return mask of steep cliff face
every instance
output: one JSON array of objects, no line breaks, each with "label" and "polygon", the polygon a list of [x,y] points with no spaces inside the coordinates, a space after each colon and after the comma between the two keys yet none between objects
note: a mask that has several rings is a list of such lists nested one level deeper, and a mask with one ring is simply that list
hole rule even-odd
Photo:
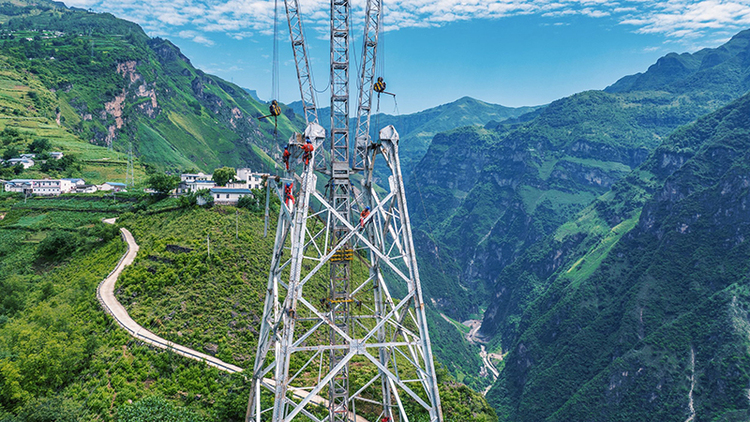
[{"label": "steep cliff face", "polygon": [[488,396],[506,420],[522,421],[609,420],[682,421],[688,419],[747,418],[750,359],[747,336],[749,298],[747,272],[750,267],[750,219],[747,212],[750,194],[750,95],[676,132],[635,171],[585,211],[504,270],[496,287],[497,303],[486,314],[483,330],[502,337],[503,350],[509,350],[504,370]]}]

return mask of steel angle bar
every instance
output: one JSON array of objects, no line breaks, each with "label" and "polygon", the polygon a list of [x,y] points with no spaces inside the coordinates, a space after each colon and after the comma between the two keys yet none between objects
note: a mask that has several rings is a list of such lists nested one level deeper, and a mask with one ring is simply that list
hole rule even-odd
[{"label": "steel angle bar", "polygon": [[295,409],[283,420],[286,422],[291,422],[296,415],[319,393],[333,378],[347,364],[355,354],[353,351],[351,351],[345,355],[331,371],[324,377],[316,387],[312,389],[302,401],[296,405]]},{"label": "steel angle bar", "polygon": [[386,375],[393,381],[397,384],[408,394],[416,401],[426,409],[431,409],[431,406],[425,402],[422,398],[417,395],[414,391],[401,381],[400,377],[399,377],[394,374],[386,367],[374,357],[365,351],[362,355],[372,362]]},{"label": "steel angle bar", "polygon": [[[408,282],[412,279],[402,273],[396,266],[391,263],[389,258],[385,255],[374,245],[366,238],[353,227],[349,221],[342,216],[335,210],[331,208],[331,213],[335,215],[336,218],[343,222],[353,235],[358,237],[364,244],[372,250],[385,262],[389,265],[389,267],[401,277]],[[317,192],[315,192],[316,198],[320,196]]]},{"label": "steel angle bar", "polygon": [[367,341],[371,337],[375,334],[378,329],[388,322],[397,311],[402,308],[408,305],[410,299],[414,296],[414,292],[410,292],[405,298],[380,321],[376,325],[362,340],[363,343]]},{"label": "steel angle bar", "polygon": [[311,335],[315,333],[315,332],[319,327],[325,323],[325,322],[319,319],[316,319],[318,322],[309,330],[302,336],[295,341],[292,345],[293,349],[297,347],[305,340]]},{"label": "steel angle bar", "polygon": [[299,300],[302,304],[310,310],[323,321],[331,328],[344,338],[347,342],[352,342],[352,338],[342,330],[332,321],[322,314],[311,304],[303,297],[300,297]]},{"label": "steel angle bar", "polygon": [[336,344],[332,345],[327,345],[302,346],[301,346],[288,349],[294,352],[302,352],[321,351],[344,350],[348,350],[350,346],[349,344]]},{"label": "steel angle bar", "polygon": [[361,388],[351,395],[350,399],[357,399],[365,401],[371,402],[378,405],[383,404],[378,402],[377,402],[363,398],[358,396],[363,392],[371,385],[376,381],[381,378],[381,374],[379,373],[373,377],[371,377],[373,378],[361,387]]},{"label": "steel angle bar", "polygon": [[313,356],[309,358],[305,364],[291,377],[288,379],[288,383],[292,383],[310,364],[311,363],[320,355],[322,354],[322,351],[318,350]]},{"label": "steel angle bar", "polygon": [[376,278],[374,276],[370,276],[364,281],[356,288],[352,291],[350,295],[353,296],[359,293],[359,291],[363,289],[368,284]]},{"label": "steel angle bar", "polygon": [[[393,350],[394,350],[400,354],[405,359],[418,371],[420,376],[423,375],[428,375],[426,371],[422,369],[422,368],[418,362],[411,360],[415,356],[410,357],[403,353],[403,352],[400,348],[396,347],[395,346]],[[420,378],[416,381],[418,381],[422,382],[424,378]],[[418,342],[413,345],[418,345]],[[411,344],[406,344],[409,345]],[[406,382],[408,381],[403,381]]]}]

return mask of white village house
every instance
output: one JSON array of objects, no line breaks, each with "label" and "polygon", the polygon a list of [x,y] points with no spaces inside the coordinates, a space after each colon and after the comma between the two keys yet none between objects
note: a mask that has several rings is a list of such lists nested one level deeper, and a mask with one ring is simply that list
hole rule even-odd
[{"label": "white village house", "polygon": [[5,182],[4,187],[5,192],[14,192],[31,194],[33,190],[32,179],[14,179]]},{"label": "white village house", "polygon": [[214,187],[217,185],[211,180],[192,180],[190,181],[181,181],[178,186],[176,190],[176,194],[183,194],[187,193],[196,192],[203,189],[209,189]]},{"label": "white village house", "polygon": [[119,192],[121,191],[126,192],[126,184],[122,183],[114,182],[105,182],[105,183],[101,185],[97,185],[97,189],[103,191],[110,191]]},{"label": "white village house", "polygon": [[248,189],[239,188],[215,187],[210,189],[210,193],[214,199],[214,203],[220,205],[236,205],[241,197],[248,196],[252,196],[252,192]]},{"label": "white village house", "polygon": [[28,194],[32,194],[42,196],[57,196],[61,194],[73,192],[77,186],[81,186],[85,184],[84,180],[79,178],[71,179],[15,179],[5,182],[5,192],[16,192]]},{"label": "white village house", "polygon": [[270,175],[266,173],[257,173],[252,172],[250,168],[241,168],[236,170],[236,175],[235,180],[243,182],[246,184],[248,189],[257,189],[262,187],[262,182],[264,177],[268,177]]},{"label": "white village house", "polygon": [[13,166],[17,164],[21,164],[25,170],[26,169],[27,169],[33,166],[34,166],[35,162],[31,159],[27,158],[12,158],[6,161],[7,165]]}]

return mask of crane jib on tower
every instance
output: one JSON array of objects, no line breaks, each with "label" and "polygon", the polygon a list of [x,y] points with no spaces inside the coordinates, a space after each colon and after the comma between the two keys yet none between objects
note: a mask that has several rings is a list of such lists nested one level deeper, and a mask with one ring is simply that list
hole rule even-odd
[{"label": "crane jib on tower", "polygon": [[[325,173],[317,172],[326,133],[318,121],[298,2],[294,0],[284,0],[307,126],[304,132],[291,137],[283,155],[285,174],[267,180],[269,188],[281,201],[253,372],[246,421],[399,422],[427,416],[430,422],[443,422],[421,287],[399,157],[399,134],[392,125],[381,129],[374,141],[369,136],[373,92],[385,94],[385,81],[374,79],[382,7],[381,0],[368,0],[366,10],[353,158],[349,153],[349,55],[351,10],[348,0],[330,0],[330,96],[331,106],[330,149]],[[373,182],[378,154],[387,167],[385,192]],[[395,286],[402,296],[394,296],[390,289]],[[328,177],[326,183],[318,183],[318,176]],[[423,416],[412,413],[418,407]]]}]

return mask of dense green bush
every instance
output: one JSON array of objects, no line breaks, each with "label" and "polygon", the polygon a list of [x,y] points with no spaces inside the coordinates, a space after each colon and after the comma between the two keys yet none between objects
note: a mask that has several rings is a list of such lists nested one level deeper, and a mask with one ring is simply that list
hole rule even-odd
[{"label": "dense green bush", "polygon": [[37,249],[37,253],[40,259],[49,261],[63,259],[69,256],[79,246],[79,238],[67,231],[57,230],[49,234],[45,239],[41,241]]},{"label": "dense green bush", "polygon": [[197,415],[188,408],[181,407],[177,407],[163,398],[158,396],[150,396],[131,404],[118,408],[116,422],[200,422],[205,420]]}]

